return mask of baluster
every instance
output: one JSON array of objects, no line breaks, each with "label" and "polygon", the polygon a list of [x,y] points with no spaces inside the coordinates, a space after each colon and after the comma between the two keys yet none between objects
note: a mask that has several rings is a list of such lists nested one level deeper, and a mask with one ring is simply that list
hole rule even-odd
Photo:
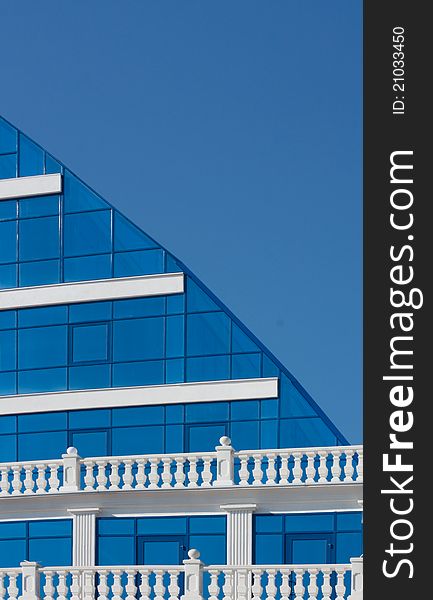
[{"label": "baluster", "polygon": [[86,474],[85,472],[84,482],[86,486],[84,491],[95,491],[95,483],[94,470],[95,462],[91,460],[84,460],[84,464],[86,468]]},{"label": "baluster", "polygon": [[135,584],[135,577],[137,572],[138,571],[130,569],[126,570],[127,579],[127,583],[125,587],[125,591],[127,592],[127,595],[125,600],[135,600],[137,591],[137,587]]},{"label": "baluster", "polygon": [[304,598],[305,588],[303,584],[303,581],[304,569],[294,569],[294,571],[296,575],[296,580],[294,588],[294,591],[296,595],[294,600],[303,600]]},{"label": "baluster", "polygon": [[157,457],[153,457],[155,458],[150,458],[150,463],[151,467],[149,477],[149,483],[150,481],[149,489],[156,489],[160,486],[158,486],[159,480],[158,468],[160,461],[161,460]]},{"label": "baluster", "polygon": [[154,600],[164,600],[165,591],[165,587],[163,583],[163,579],[164,571],[159,569],[154,571],[155,575],[154,594],[155,592]]},{"label": "baluster", "polygon": [[37,467],[36,491],[36,494],[45,494],[48,482],[46,476],[46,465],[42,464],[38,464]]},{"label": "baluster", "polygon": [[24,483],[24,494],[29,495],[29,494],[33,494],[34,483],[33,478],[33,466],[31,465],[24,465],[25,476]]},{"label": "baluster", "polygon": [[208,457],[204,457],[206,458],[203,458],[203,470],[201,475],[202,479],[202,487],[211,487],[212,483],[212,479],[211,464],[212,458]]},{"label": "baluster", "polygon": [[111,587],[112,595],[113,593],[111,600],[122,600],[123,587],[121,584],[121,576],[123,572],[123,571],[119,569],[116,569],[111,571],[113,576],[113,583]]},{"label": "baluster", "polygon": [[171,488],[172,486],[172,477],[171,468],[172,458],[170,457],[166,457],[162,459],[163,465],[163,469],[161,477],[163,482],[161,487],[164,488]]},{"label": "baluster", "polygon": [[286,485],[290,482],[288,481],[290,473],[288,465],[289,453],[284,452],[286,453],[280,453],[280,455],[281,465],[279,470],[280,478],[279,485]]},{"label": "baluster", "polygon": [[[141,582],[139,587],[140,593],[140,600],[150,600],[151,586],[150,588],[149,581],[149,571],[147,570],[140,569],[139,571],[141,578]],[[102,599],[97,599],[100,600]]]},{"label": "baluster", "polygon": [[248,600],[248,590],[249,574],[247,568],[239,568],[241,569],[236,569],[235,574],[236,578],[235,593],[236,600]]},{"label": "baluster", "polygon": [[342,470],[340,464],[341,451],[339,450],[332,450],[331,453],[333,458],[332,463],[331,471],[332,475],[331,483],[340,483],[341,481],[340,477],[341,477]]},{"label": "baluster", "polygon": [[12,485],[13,490],[12,495],[19,495],[23,492],[21,490],[22,486],[22,483],[20,478],[21,472],[21,466],[19,465],[12,465],[13,476]]},{"label": "baluster", "polygon": [[57,591],[57,600],[68,600],[67,595],[68,597],[68,587],[66,582],[66,578],[67,572],[63,570],[59,571],[57,571],[58,578]]},{"label": "baluster", "polygon": [[96,480],[98,484],[97,488],[97,491],[102,491],[106,490],[106,486],[108,481],[108,479],[106,475],[106,468],[107,464],[106,460],[98,460],[97,459],[96,464],[98,467],[98,471],[97,475]]},{"label": "baluster", "polygon": [[71,593],[70,600],[82,600],[81,597],[80,575],[80,571],[73,571],[71,572],[72,578],[72,580],[70,588]]},{"label": "baluster", "polygon": [[345,469],[345,476],[344,481],[347,482],[353,482],[354,467],[353,466],[353,454],[354,454],[353,450],[349,449],[345,449],[346,462]]},{"label": "baluster", "polygon": [[280,587],[281,600],[289,600],[289,599],[291,595],[291,588],[289,579],[291,573],[290,569],[281,569],[281,575],[282,579]]},{"label": "baluster", "polygon": [[308,586],[308,592],[309,596],[308,600],[317,600],[317,596],[319,591],[319,589],[317,585],[317,579],[318,569],[312,568],[311,567],[308,571],[310,575],[310,582]]},{"label": "baluster", "polygon": [[58,475],[58,471],[59,467],[58,463],[49,463],[48,466],[49,472],[49,476],[48,480],[49,488],[48,492],[50,493],[54,493],[58,491],[60,483]]},{"label": "baluster", "polygon": [[272,453],[267,455],[268,462],[268,466],[266,470],[266,485],[275,485],[276,483],[275,479],[277,474],[275,466],[275,463],[276,455]]},{"label": "baluster", "polygon": [[327,465],[328,451],[322,450],[318,450],[318,452],[320,459],[320,463],[318,471],[319,473],[319,478],[318,483],[322,484],[326,484],[329,483],[328,478],[328,467]]},{"label": "baluster", "polygon": [[274,569],[267,569],[266,571],[268,575],[268,582],[265,589],[266,589],[267,599],[268,600],[274,600],[278,590],[275,584],[275,580],[276,570]]},{"label": "baluster", "polygon": [[193,456],[188,459],[189,463],[188,480],[189,478],[188,488],[195,487],[193,488],[198,487],[197,483],[198,479],[197,464],[197,457]]},{"label": "baluster", "polygon": [[19,590],[17,584],[17,574],[13,572],[7,572],[7,574],[9,578],[9,584],[7,588],[8,600],[16,600],[18,596],[19,592]]},{"label": "baluster", "polygon": [[345,567],[339,567],[337,566],[335,570],[336,570],[337,574],[337,583],[335,587],[336,595],[337,593],[335,600],[345,600],[345,596],[346,588],[344,582]]},{"label": "baluster", "polygon": [[253,576],[253,584],[251,589],[252,593],[252,600],[261,600],[263,589],[261,582],[262,571],[259,569],[254,569],[252,570]]},{"label": "baluster", "polygon": [[170,581],[168,586],[169,596],[168,600],[178,600],[180,593],[180,588],[178,584],[179,570],[170,569],[168,572],[170,576]]},{"label": "baluster", "polygon": [[0,571],[0,600],[3,600],[6,594],[6,589],[4,585],[4,582],[5,574]]},{"label": "baluster", "polygon": [[98,600],[108,600],[108,596],[110,592],[110,589],[107,583],[107,576],[108,572],[105,570],[98,570],[99,578],[99,584],[97,585],[98,595],[99,593]]},{"label": "baluster", "polygon": [[262,467],[262,455],[260,454],[255,454],[253,455],[254,463],[254,468],[252,473],[253,475],[253,486],[258,486],[262,485],[263,472]]},{"label": "baluster", "polygon": [[358,476],[357,476],[356,480],[359,484],[363,482],[363,449],[358,449],[360,450],[357,450],[358,457],[357,472]]},{"label": "baluster", "polygon": [[224,595],[222,600],[234,600],[233,597],[232,570],[223,570],[224,578],[224,582],[222,588]]},{"label": "baluster", "polygon": [[209,596],[208,600],[219,600],[220,586],[219,588],[218,581],[218,576],[220,572],[219,570],[213,569],[209,569],[210,581],[210,583],[208,587]]},{"label": "baluster", "polygon": [[122,461],[124,466],[124,471],[122,479],[122,490],[128,490],[132,489],[133,480],[134,480],[132,473],[132,467],[133,461],[130,459],[126,459]]},{"label": "baluster", "polygon": [[184,471],[184,465],[185,459],[182,457],[177,457],[175,458],[176,464],[175,479],[176,481],[175,488],[181,488],[185,487],[184,481],[185,482],[186,477]]},{"label": "baluster", "polygon": [[141,490],[145,489],[146,480],[145,465],[147,463],[147,459],[140,458],[136,460],[137,467],[136,480],[136,484],[135,489]]},{"label": "baluster", "polygon": [[10,486],[8,477],[9,475],[9,466],[5,465],[4,465],[0,467],[0,476],[1,474],[0,483],[0,496],[10,495],[9,494],[9,490]]},{"label": "baluster", "polygon": [[331,600],[332,588],[330,581],[331,569],[327,567],[322,567],[321,569],[323,573],[322,593],[322,600]]},{"label": "baluster", "polygon": [[314,484],[315,482],[316,469],[315,466],[316,451],[307,451],[306,453],[307,457],[307,461],[306,474],[307,478],[305,482],[307,484]]},{"label": "baluster", "polygon": [[298,485],[302,484],[302,477],[303,473],[302,471],[301,462],[303,455],[301,452],[293,452],[294,461],[293,474],[294,480],[293,478],[292,484],[294,485]]},{"label": "baluster", "polygon": [[115,459],[110,459],[111,469],[111,471],[109,475],[109,481],[110,485],[108,489],[112,491],[116,491],[120,489],[119,486],[120,480],[119,471],[119,467],[120,461]]},{"label": "baluster", "polygon": [[45,583],[43,587],[44,595],[45,593],[44,598],[43,600],[54,600],[55,588],[53,582],[53,573],[49,571],[47,572],[44,571],[43,574],[45,577]]},{"label": "baluster", "polygon": [[83,573],[82,578],[83,596],[83,600],[95,600],[95,575],[94,571],[90,570],[84,570]]},{"label": "baluster", "polygon": [[250,474],[248,468],[248,464],[249,456],[246,454],[239,454],[238,457],[240,461],[240,466],[239,475],[240,481],[239,485],[242,486],[248,486],[249,484],[249,480]]}]

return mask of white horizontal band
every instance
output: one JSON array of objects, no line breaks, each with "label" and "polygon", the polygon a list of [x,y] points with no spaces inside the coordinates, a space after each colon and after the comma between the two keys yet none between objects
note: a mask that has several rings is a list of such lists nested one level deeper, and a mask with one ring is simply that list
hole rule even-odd
[{"label": "white horizontal band", "polygon": [[259,399],[274,398],[278,397],[278,378],[253,379],[198,382],[119,388],[73,391],[55,392],[8,396],[0,396],[0,415],[4,415],[101,408],[204,402]]},{"label": "white horizontal band", "polygon": [[57,194],[61,193],[62,189],[62,176],[58,173],[53,174],[42,175],[5,179],[0,179],[0,200],[6,200],[10,199],[44,195]]},{"label": "white horizontal band", "polygon": [[117,278],[39,286],[0,290],[0,311],[14,309],[64,304],[120,299],[183,293],[184,289],[184,273],[165,273],[161,274],[133,277]]}]

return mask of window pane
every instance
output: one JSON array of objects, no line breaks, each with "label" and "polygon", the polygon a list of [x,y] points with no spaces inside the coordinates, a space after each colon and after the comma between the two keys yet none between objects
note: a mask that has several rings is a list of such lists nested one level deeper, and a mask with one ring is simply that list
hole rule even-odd
[{"label": "window pane", "polygon": [[261,354],[241,354],[239,355],[232,355],[232,378],[236,379],[253,378],[261,377]]},{"label": "window pane", "polygon": [[163,251],[158,249],[159,250],[148,250],[117,253],[114,256],[114,276],[117,277],[136,276],[141,275],[163,273]]},{"label": "window pane", "polygon": [[226,436],[228,432],[227,424],[210,424],[208,425],[192,425],[188,427],[188,452],[210,451],[214,451],[215,447],[219,445],[219,440],[222,436]]},{"label": "window pane", "polygon": [[115,210],[114,217],[115,221],[114,230],[114,251],[146,249],[159,247],[158,245],[136,226]]},{"label": "window pane", "polygon": [[44,154],[43,150],[22,134],[20,134],[19,153],[19,177],[37,175],[43,174],[44,164]]},{"label": "window pane", "polygon": [[221,312],[216,313],[205,313],[188,315],[187,320],[187,352],[189,356],[201,355],[222,354],[230,352],[230,321],[227,315]]},{"label": "window pane", "polygon": [[26,369],[42,367],[48,367],[61,366],[66,364],[67,356],[67,326],[47,326],[44,327],[24,329],[19,331],[19,368]]},{"label": "window pane", "polygon": [[105,254],[103,255],[99,255],[76,258],[66,258],[64,261],[64,282],[103,279],[111,278],[111,254]]},{"label": "window pane", "polygon": [[330,532],[334,530],[334,514],[310,514],[289,515],[285,516],[285,530],[287,533],[310,532]]},{"label": "window pane", "polygon": [[98,321],[111,319],[112,302],[89,302],[91,303],[75,304],[69,306],[69,320],[71,323],[75,322]]},{"label": "window pane", "polygon": [[7,155],[0,155],[0,179],[5,179],[12,178],[16,177],[17,173],[17,154],[9,154]]},{"label": "window pane", "polygon": [[254,518],[255,525],[255,529],[257,533],[278,533],[283,531],[283,517],[278,515],[256,515]]},{"label": "window pane", "polygon": [[0,540],[0,567],[9,567],[12,565],[19,565],[20,563],[26,555],[26,540]]},{"label": "window pane", "polygon": [[0,116],[0,153],[12,153],[17,151],[17,130],[10,125],[3,119]]},{"label": "window pane", "polygon": [[103,536],[98,539],[98,564],[104,565],[115,564],[119,565],[123,564],[127,564],[131,565],[135,564],[135,538],[132,536]]},{"label": "window pane", "polygon": [[232,441],[232,445],[238,450],[259,448],[259,421],[241,421],[239,422],[232,422],[231,427],[230,436]]},{"label": "window pane", "polygon": [[[16,263],[11,265],[0,265],[0,288],[12,288],[17,287],[17,267]],[[1,259],[1,248],[0,250],[0,261]]]},{"label": "window pane", "polygon": [[164,322],[163,318],[146,318],[140,319],[118,321],[114,323],[114,346],[113,353],[115,361],[123,361],[157,358],[162,358],[164,354]]},{"label": "window pane", "polygon": [[23,309],[18,311],[18,323],[19,327],[29,327],[43,325],[52,325],[63,324],[67,322],[68,315],[67,310],[67,306],[55,306],[51,307],[47,307]]},{"label": "window pane", "polygon": [[125,518],[102,518],[97,520],[98,526],[98,532],[100,535],[119,534],[129,535],[134,535],[134,520]]},{"label": "window pane", "polygon": [[330,446],[336,444],[336,439],[334,435],[320,418],[305,418],[303,419],[282,419],[280,422],[280,444],[282,448],[287,447],[303,447],[314,446]]},{"label": "window pane", "polygon": [[18,416],[18,430],[20,433],[31,432],[39,432],[66,429],[67,425],[67,413],[63,412],[56,412],[52,413],[46,413],[22,415]]},{"label": "window pane", "polygon": [[60,283],[60,262],[57,260],[49,260],[47,261],[34,262],[20,263],[19,276],[20,286],[33,286]]},{"label": "window pane", "polygon": [[256,538],[255,551],[255,564],[284,564],[283,547],[283,536],[276,534],[258,534]]},{"label": "window pane", "polygon": [[316,416],[316,413],[308,402],[297,389],[291,381],[284,374],[280,380],[281,416],[284,417]]},{"label": "window pane", "polygon": [[91,410],[71,411],[69,413],[69,427],[72,429],[100,427],[109,427],[111,422],[110,410],[100,409]]},{"label": "window pane", "polygon": [[58,432],[21,434],[18,438],[18,460],[23,461],[23,460],[54,459],[61,458],[61,455],[66,452],[67,444],[67,435],[66,431]]},{"label": "window pane", "polygon": [[91,389],[106,388],[110,387],[111,373],[111,365],[107,364],[108,365],[91,365],[75,367],[70,367],[69,372],[69,389]]},{"label": "window pane", "polygon": [[221,310],[210,297],[190,278],[188,276],[185,281],[186,285],[187,309],[188,312]]},{"label": "window pane", "polygon": [[185,452],[184,441],[184,425],[166,425],[166,432],[165,453]]},{"label": "window pane", "polygon": [[77,448],[78,452],[81,457],[106,456],[109,454],[108,443],[108,435],[107,431],[96,431],[92,432],[72,432],[70,438],[71,445]]},{"label": "window pane", "polygon": [[353,513],[337,513],[337,530],[342,531],[361,530],[362,526],[362,512],[355,512]]},{"label": "window pane", "polygon": [[180,359],[174,359],[166,361],[166,383],[177,383],[184,382],[185,378],[184,371],[184,359],[182,358]]},{"label": "window pane", "polygon": [[2,462],[15,461],[17,460],[16,441],[16,435],[0,435],[0,454]]},{"label": "window pane", "polygon": [[145,518],[141,518],[137,519],[137,531],[138,535],[179,535],[187,533],[187,521],[185,517],[164,517],[160,518],[149,517]]},{"label": "window pane", "polygon": [[232,352],[236,353],[247,352],[256,352],[260,350],[255,343],[251,340],[243,330],[241,330],[239,326],[233,323],[232,328]]},{"label": "window pane", "polygon": [[240,401],[235,401],[231,402],[231,419],[234,420],[241,420],[239,421],[258,419],[259,417],[259,401],[255,400],[251,401],[246,401],[242,400]]},{"label": "window pane", "polygon": [[129,300],[121,300],[113,302],[114,316],[115,319],[119,319],[137,317],[155,316],[164,315],[165,311],[165,297],[152,297],[150,298],[140,298]]},{"label": "window pane", "polygon": [[362,553],[362,535],[360,531],[359,533],[337,533],[336,538],[336,544],[337,548],[336,553],[336,559],[337,563],[349,563],[351,558],[360,556]]},{"label": "window pane", "polygon": [[64,252],[65,256],[75,256],[111,252],[111,210],[72,214],[65,216],[64,235]]},{"label": "window pane", "polygon": [[161,426],[147,426],[145,427],[113,428],[112,433],[112,451],[113,455],[127,455],[131,454],[160,453],[164,452],[164,428]]},{"label": "window pane", "polygon": [[194,358],[187,359],[187,381],[200,381],[223,380],[229,379],[230,369],[230,357],[228,356],[217,356]]},{"label": "window pane", "polygon": [[32,219],[27,219],[19,221],[19,254],[21,260],[32,260],[57,258],[60,252],[59,221],[59,217],[43,217]]},{"label": "window pane", "polygon": [[5,331],[0,331],[0,371],[5,371],[12,370],[16,369],[16,331],[12,330]]},{"label": "window pane", "polygon": [[102,324],[73,326],[72,330],[72,358],[73,362],[106,361],[108,358],[108,342],[109,330],[107,322]]},{"label": "window pane", "polygon": [[0,375],[0,395],[8,395],[16,393],[16,372],[2,372]]},{"label": "window pane", "polygon": [[139,425],[162,424],[164,423],[164,406],[148,406],[150,407],[119,408],[113,409],[112,412],[113,426],[128,426]]},{"label": "window pane", "polygon": [[72,558],[72,543],[71,539],[65,538],[49,538],[45,539],[29,539],[29,560],[34,561],[47,566],[67,566],[71,564]]},{"label": "window pane", "polygon": [[54,537],[59,536],[64,536],[68,537],[72,535],[72,519],[65,520],[55,519],[56,520],[42,521],[29,521],[29,536],[34,538],[37,537],[45,537],[50,536]]},{"label": "window pane", "polygon": [[16,219],[16,200],[11,200],[9,201],[0,201],[0,221],[5,220],[12,220]]},{"label": "window pane", "polygon": [[10,311],[0,311],[0,329],[5,329],[14,328],[16,325],[16,311],[12,310],[8,310]]},{"label": "window pane", "polygon": [[55,368],[53,369],[44,369],[23,371],[18,373],[18,393],[30,393],[54,391],[58,391],[65,390],[67,386],[67,368]]},{"label": "window pane", "polygon": [[66,213],[100,209],[103,208],[109,208],[108,204],[82,182],[68,171],[65,170],[63,181],[64,200]]},{"label": "window pane", "polygon": [[221,535],[206,536],[204,535],[190,535],[190,546],[193,548],[200,548],[201,558],[207,564],[225,564],[226,558],[226,541],[225,536]]},{"label": "window pane", "polygon": [[11,433],[15,433],[16,429],[16,417],[14,416],[0,416],[0,434]]},{"label": "window pane", "polygon": [[166,320],[166,356],[170,358],[175,357],[184,356],[184,316],[169,316]]},{"label": "window pane", "polygon": [[225,402],[212,402],[208,403],[204,403],[186,404],[186,420],[188,423],[201,422],[224,421],[228,419],[229,411],[229,404]]},{"label": "window pane", "polygon": [[16,221],[5,221],[0,223],[0,263],[16,262],[17,257],[17,230]]},{"label": "window pane", "polygon": [[42,196],[33,198],[19,199],[19,214],[20,218],[50,216],[59,214],[59,196]]},{"label": "window pane", "polygon": [[154,385],[164,383],[164,365],[163,361],[147,361],[143,362],[138,362],[114,364],[113,367],[113,386],[118,387],[122,387],[146,385]]}]

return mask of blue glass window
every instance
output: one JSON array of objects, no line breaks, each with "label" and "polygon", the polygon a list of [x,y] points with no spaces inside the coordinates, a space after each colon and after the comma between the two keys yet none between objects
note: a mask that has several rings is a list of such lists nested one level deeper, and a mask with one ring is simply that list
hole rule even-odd
[{"label": "blue glass window", "polygon": [[312,407],[308,402],[296,388],[292,382],[283,374],[280,379],[281,417],[288,417],[315,416],[316,414]]},{"label": "blue glass window", "polygon": [[67,566],[71,564],[72,558],[72,544],[70,539],[62,538],[49,538],[37,539],[29,539],[29,560],[37,562],[44,565]]},{"label": "blue glass window", "polygon": [[173,383],[177,383],[184,382],[185,378],[184,369],[184,358],[180,359],[174,359],[166,361],[166,384]]},{"label": "blue glass window", "polygon": [[87,362],[102,362],[108,360],[108,352],[109,330],[108,322],[99,324],[85,325],[79,325],[72,327],[72,359],[74,363]]},{"label": "blue glass window", "polygon": [[59,223],[58,217],[41,217],[39,218],[21,220],[19,224],[19,254],[21,260],[32,260],[56,258],[59,256],[60,248]]},{"label": "blue glass window", "polygon": [[19,280],[20,286],[33,286],[60,283],[60,262],[57,260],[47,260],[45,261],[21,263],[19,269]]},{"label": "blue glass window", "polygon": [[103,279],[110,278],[112,269],[111,264],[111,254],[101,254],[103,255],[88,256],[76,258],[68,258],[64,259],[64,282]]},{"label": "blue glass window", "polygon": [[105,211],[98,211],[66,215],[64,221],[64,254],[69,257],[92,254],[111,252],[111,210]]},{"label": "blue glass window", "polygon": [[17,286],[17,264],[11,264],[13,265],[7,264],[9,265],[0,265],[0,288],[13,288]]},{"label": "blue glass window", "polygon": [[16,435],[0,435],[0,450],[1,462],[5,462],[17,460],[16,443]]},{"label": "blue glass window", "polygon": [[164,315],[165,311],[165,298],[161,297],[150,297],[148,298],[140,298],[129,300],[121,300],[113,302],[114,319],[120,319],[138,317],[157,316]]},{"label": "blue glass window", "polygon": [[188,315],[187,322],[187,352],[189,356],[201,355],[222,354],[230,352],[230,321],[227,315],[221,312],[204,313]]},{"label": "blue glass window", "polygon": [[10,330],[0,331],[0,371],[4,371],[13,370],[16,368],[16,331]]},{"label": "blue glass window", "polygon": [[294,514],[285,516],[285,531],[289,533],[308,532],[329,532],[334,530],[334,513],[320,514],[309,514]]},{"label": "blue glass window", "polygon": [[87,410],[71,411],[69,414],[69,426],[73,429],[85,429],[95,427],[110,427],[111,421],[110,410],[102,409],[96,409],[92,410]]},{"label": "blue glass window", "polygon": [[121,387],[147,385],[155,385],[164,383],[164,365],[163,361],[147,361],[143,362],[137,362],[114,364],[113,367],[113,387]]},{"label": "blue glass window", "polygon": [[117,535],[113,537],[109,536],[103,536],[98,538],[97,560],[97,564],[105,565],[114,564],[134,564],[135,560],[135,540],[133,536],[121,536]]},{"label": "blue glass window", "polygon": [[187,381],[199,381],[222,380],[230,379],[230,355],[224,356],[201,357],[193,358],[188,358],[186,367],[187,369]]},{"label": "blue glass window", "polygon": [[223,423],[217,424],[199,425],[190,425],[188,428],[187,451],[191,452],[208,451],[213,451],[218,444],[219,446],[219,440],[222,436],[226,436],[228,432],[227,424]]},{"label": "blue glass window", "polygon": [[14,328],[16,325],[16,311],[12,310],[7,310],[9,311],[0,311],[0,329],[5,329]]},{"label": "blue glass window", "polygon": [[52,367],[65,365],[67,358],[67,326],[47,326],[43,327],[24,329],[20,330],[18,335],[19,343],[19,368],[28,369],[44,367]]},{"label": "blue glass window", "polygon": [[44,413],[38,414],[18,415],[18,429],[20,433],[31,432],[36,432],[53,431],[67,428],[67,413],[63,412],[56,412],[54,413]]},{"label": "blue glass window", "polygon": [[6,154],[4,155],[0,155],[0,179],[5,179],[12,178],[16,177],[17,171],[17,154]]},{"label": "blue glass window", "polygon": [[362,512],[354,512],[350,513],[337,513],[337,531],[346,531],[361,530],[362,526]]},{"label": "blue glass window", "polygon": [[56,432],[38,433],[33,433],[23,434],[18,437],[18,460],[23,461],[28,460],[47,459],[52,459],[61,458],[61,456],[66,450],[68,446],[67,434],[66,431],[54,431]]},{"label": "blue glass window", "polygon": [[14,200],[6,201],[2,200],[4,201],[0,201],[0,221],[7,220],[11,220],[16,219],[16,201]]},{"label": "blue glass window", "polygon": [[19,327],[30,327],[42,325],[55,325],[67,323],[67,316],[68,312],[66,306],[53,306],[51,307],[31,308],[18,311],[18,323]]},{"label": "blue glass window", "polygon": [[232,328],[232,352],[236,353],[247,352],[257,352],[260,350],[255,343],[243,332],[239,326],[233,323]]},{"label": "blue glass window", "polygon": [[17,131],[5,121],[0,116],[0,154],[9,153],[13,153],[17,151]]},{"label": "blue glass window", "polygon": [[113,426],[126,426],[143,425],[164,424],[164,406],[144,406],[142,407],[137,407],[117,408],[112,410]]},{"label": "blue glass window", "polygon": [[170,358],[173,357],[179,357],[184,355],[184,316],[169,316],[166,320],[166,356]]},{"label": "blue glass window", "polygon": [[187,300],[187,312],[209,311],[220,310],[220,309],[210,297],[190,278],[186,278]]},{"label": "blue glass window", "polygon": [[76,177],[66,170],[65,171],[63,181],[64,200],[65,212],[68,213],[73,213],[83,211],[88,211],[106,208],[109,208],[108,204]]},{"label": "blue glass window", "polygon": [[32,198],[20,199],[19,202],[19,212],[20,218],[51,216],[59,215],[59,196],[41,196]]},{"label": "blue glass window", "polygon": [[336,533],[336,563],[349,563],[351,558],[360,556],[362,553],[362,536],[360,532],[358,533]]},{"label": "blue glass window", "polygon": [[135,528],[133,519],[123,518],[101,518],[97,520],[98,527],[98,531],[99,535],[134,535]]},{"label": "blue glass window", "polygon": [[226,402],[211,402],[207,403],[202,403],[186,404],[186,421],[189,423],[221,421],[228,420],[229,414],[229,404]]},{"label": "blue glass window", "polygon": [[52,368],[50,369],[43,369],[22,371],[18,373],[18,393],[29,393],[55,391],[65,390],[67,387],[67,368]]},{"label": "blue glass window", "polygon": [[255,400],[251,401],[233,401],[231,404],[231,420],[238,420],[242,421],[246,420],[257,419],[259,418],[259,401]]},{"label": "blue glass window", "polygon": [[159,249],[155,250],[150,250],[134,251],[118,253],[114,254],[114,276],[119,277],[134,276],[150,274],[157,274],[163,272],[163,251]]},{"label": "blue glass window", "polygon": [[87,303],[70,305],[69,310],[69,321],[72,323],[77,322],[96,321],[107,320],[111,319],[112,306],[112,302],[95,302],[91,303]]},{"label": "blue glass window", "polygon": [[143,427],[112,428],[112,449],[113,455],[143,454],[148,453],[160,453],[164,452],[164,428],[161,426],[147,426]]},{"label": "blue glass window", "polygon": [[8,395],[16,393],[16,372],[0,372],[0,395]]},{"label": "blue glass window", "polygon": [[280,422],[280,443],[281,447],[307,447],[313,445],[331,446],[336,444],[336,438],[323,421],[319,418],[306,418],[302,419],[282,419]]},{"label": "blue glass window", "polygon": [[17,261],[17,228],[16,221],[5,221],[0,223],[0,262],[5,263]]},{"label": "blue glass window", "polygon": [[122,361],[146,359],[158,358],[162,358],[164,354],[164,323],[163,318],[146,318],[130,320],[118,321],[114,323],[113,328],[114,342],[113,357],[115,361]]},{"label": "blue glass window", "polygon": [[111,367],[109,364],[105,365],[101,364],[102,365],[91,365],[72,367],[69,368],[69,389],[89,389],[108,388],[111,384]]},{"label": "blue glass window", "polygon": [[102,456],[109,454],[108,439],[108,431],[89,431],[87,432],[72,432],[68,443],[78,449],[79,455],[83,457]]},{"label": "blue glass window", "polygon": [[137,227],[115,210],[114,216],[115,220],[114,227],[114,251],[136,250],[143,249],[156,248],[159,246]]},{"label": "blue glass window", "polygon": [[236,379],[253,378],[261,377],[261,354],[240,354],[238,355],[232,355],[232,378]]},{"label": "blue glass window", "polygon": [[0,434],[11,433],[15,433],[16,429],[16,417],[14,416],[0,416]]},{"label": "blue glass window", "polygon": [[259,440],[259,421],[239,421],[237,422],[232,422],[231,426],[230,435],[232,442],[236,449],[254,449],[260,447]]},{"label": "blue glass window", "polygon": [[44,154],[43,150],[24,135],[20,134],[19,155],[19,177],[43,174],[44,166]]}]

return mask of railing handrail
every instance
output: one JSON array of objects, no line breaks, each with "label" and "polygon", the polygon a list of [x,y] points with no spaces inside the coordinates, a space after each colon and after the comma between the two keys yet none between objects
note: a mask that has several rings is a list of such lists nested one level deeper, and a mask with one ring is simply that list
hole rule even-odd
[{"label": "railing handrail", "polygon": [[[149,454],[117,455],[103,456],[79,457],[82,464],[86,461],[108,461],[117,461],[121,462],[124,460],[158,459],[170,458],[174,459],[178,458],[216,458],[218,451],[208,451],[204,452],[180,452]],[[348,445],[344,446],[317,446],[297,448],[261,449],[234,450],[235,456],[249,454],[251,455],[256,454],[260,455],[275,454],[277,455],[298,452],[302,453],[324,451],[340,451],[344,454],[344,449],[350,449],[355,452],[363,449],[363,445]],[[63,462],[63,458],[54,458],[52,459],[47,459],[16,461],[0,462],[0,468],[10,468],[15,466],[19,466],[23,467],[27,465],[32,466],[55,464],[62,466]]]}]

